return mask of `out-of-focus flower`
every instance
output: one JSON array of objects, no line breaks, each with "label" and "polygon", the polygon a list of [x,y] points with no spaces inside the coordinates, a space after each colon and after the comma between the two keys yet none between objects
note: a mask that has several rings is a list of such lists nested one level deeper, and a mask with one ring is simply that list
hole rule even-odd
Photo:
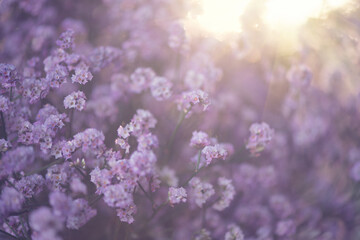
[{"label": "out-of-focus flower", "polygon": [[182,187],[179,188],[171,187],[170,186],[168,194],[169,198],[169,201],[171,205],[177,204],[181,202],[186,202],[187,194],[186,195],[186,190]]},{"label": "out-of-focus flower", "polygon": [[274,135],[274,130],[270,128],[268,124],[264,122],[260,123],[253,123],[250,127],[250,134],[251,134],[246,145],[246,148],[249,149],[252,154],[257,154],[264,150],[265,148],[269,143],[273,137]]}]

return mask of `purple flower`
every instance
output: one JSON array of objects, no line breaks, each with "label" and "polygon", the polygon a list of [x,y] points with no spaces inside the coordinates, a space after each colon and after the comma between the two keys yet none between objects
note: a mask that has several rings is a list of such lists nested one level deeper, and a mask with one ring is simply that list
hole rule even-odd
[{"label": "purple flower", "polygon": [[178,188],[172,187],[170,187],[168,193],[170,205],[178,204],[178,203],[182,202],[186,202],[187,195],[186,190],[182,187]]},{"label": "purple flower", "polygon": [[75,32],[71,29],[69,29],[67,30],[61,34],[59,38],[56,42],[56,43],[60,48],[65,49],[72,49],[74,46],[74,34]]},{"label": "purple flower", "polygon": [[92,218],[97,215],[97,210],[90,207],[85,199],[80,198],[75,200],[71,203],[71,210],[69,215],[66,221],[66,227],[70,229],[78,229],[84,225]]},{"label": "purple flower", "polygon": [[200,131],[195,131],[192,133],[192,137],[190,141],[190,146],[193,147],[201,149],[211,144],[210,141],[210,139],[207,133]]},{"label": "purple flower", "polygon": [[225,240],[244,240],[245,238],[243,233],[240,227],[234,224],[230,224],[232,225],[229,225],[228,230],[225,235]]},{"label": "purple flower", "polygon": [[163,77],[155,77],[152,81],[150,85],[152,95],[156,100],[161,101],[170,98],[172,94],[171,87],[172,89],[172,83],[167,79]]},{"label": "purple flower", "polygon": [[85,84],[90,81],[92,80],[93,76],[90,71],[89,72],[87,65],[86,67],[82,66],[80,67],[76,67],[75,69],[75,73],[71,78],[72,82],[75,83],[75,82],[81,84]]},{"label": "purple flower", "polygon": [[126,190],[122,184],[115,184],[117,185],[112,185],[105,187],[104,192],[104,200],[110,207],[121,208],[125,208],[131,204],[132,204],[133,200],[132,198],[132,194],[127,191]]},{"label": "purple flower", "polygon": [[53,214],[50,208],[46,207],[41,207],[31,212],[31,213],[29,217],[29,224],[33,231],[32,238],[33,239],[39,240],[44,239],[53,239],[55,240],[62,239],[57,235],[59,231],[63,229],[63,225],[61,220],[55,216]]},{"label": "purple flower", "polygon": [[250,132],[251,134],[247,143],[246,148],[249,149],[252,154],[257,154],[265,149],[265,148],[269,143],[273,137],[274,135],[274,130],[270,128],[268,124],[263,122],[261,123],[253,123],[250,127]]},{"label": "purple flower", "polygon": [[81,91],[76,91],[78,92],[74,92],[69,95],[65,97],[64,102],[64,107],[67,109],[78,109],[76,110],[81,111],[83,110],[85,106],[86,98],[85,94]]}]

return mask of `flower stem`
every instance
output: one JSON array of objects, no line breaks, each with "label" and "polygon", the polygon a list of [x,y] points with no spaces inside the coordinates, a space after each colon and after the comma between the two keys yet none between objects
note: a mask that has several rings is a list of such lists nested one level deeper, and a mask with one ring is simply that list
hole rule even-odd
[{"label": "flower stem", "polygon": [[196,166],[195,172],[196,172],[200,169],[199,168],[201,157],[201,151],[203,150],[199,150],[197,163]]},{"label": "flower stem", "polygon": [[72,125],[74,113],[74,109],[70,109],[69,116],[69,128],[68,137],[71,138],[72,134]]},{"label": "flower stem", "polygon": [[176,126],[171,136],[169,143],[169,148],[171,151],[173,144],[174,140],[177,132],[180,126],[184,120],[186,116],[189,111],[183,111],[180,115]]},{"label": "flower stem", "polygon": [[30,172],[24,175],[27,176],[38,173],[54,165],[59,164],[65,161],[62,159],[58,159],[60,160],[57,160],[46,165],[40,168]]},{"label": "flower stem", "polygon": [[1,122],[1,127],[2,125],[1,130],[1,137],[3,137],[6,141],[7,139],[7,134],[6,129],[5,120],[3,112],[0,112]]},{"label": "flower stem", "polygon": [[137,182],[140,188],[147,198],[151,201],[152,205],[153,209],[154,207],[154,202],[151,196],[148,194],[138,180]]}]

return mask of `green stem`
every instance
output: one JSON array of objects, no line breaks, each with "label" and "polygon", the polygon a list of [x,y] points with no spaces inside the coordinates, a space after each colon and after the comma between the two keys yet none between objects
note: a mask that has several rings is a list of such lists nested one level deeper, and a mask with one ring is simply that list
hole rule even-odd
[{"label": "green stem", "polygon": [[200,162],[201,158],[201,154],[202,150],[199,150],[197,163],[196,166],[195,172],[197,172],[199,169]]},{"label": "green stem", "polygon": [[184,182],[185,183],[180,186],[183,187],[187,186],[190,181],[203,169],[205,168],[203,167],[202,167],[197,170],[199,171],[196,171]]},{"label": "green stem", "polygon": [[12,235],[9,233],[5,231],[0,229],[0,232],[5,235],[9,237],[10,238],[14,239],[18,239],[16,236]]},{"label": "green stem", "polygon": [[5,222],[6,224],[14,234],[16,237],[16,238],[20,238],[20,237],[13,227],[6,221]]}]

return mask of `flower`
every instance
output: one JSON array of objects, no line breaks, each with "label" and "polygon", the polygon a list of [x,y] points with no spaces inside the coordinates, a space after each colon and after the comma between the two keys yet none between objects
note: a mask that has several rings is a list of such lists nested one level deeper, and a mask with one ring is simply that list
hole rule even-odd
[{"label": "flower", "polygon": [[71,78],[72,82],[75,83],[75,82],[83,85],[92,80],[93,76],[91,72],[89,71],[87,66],[80,66],[75,68],[75,73]]},{"label": "flower", "polygon": [[219,211],[221,211],[228,207],[233,199],[234,199],[235,193],[235,189],[233,185],[231,180],[223,177],[221,177],[218,179],[218,183],[221,191],[220,199],[213,205],[213,208]]},{"label": "flower", "polygon": [[74,46],[74,34],[75,32],[71,29],[69,29],[67,30],[61,34],[59,38],[56,42],[56,43],[60,48],[65,49],[72,49]]},{"label": "flower", "polygon": [[208,95],[208,94],[201,90],[195,90],[191,91],[183,92],[177,102],[177,106],[179,111],[181,111],[189,113],[193,107],[198,105],[202,106],[203,110],[204,111],[205,111],[209,108],[210,102]]},{"label": "flower", "polygon": [[193,147],[200,149],[205,147],[209,145],[210,145],[210,139],[207,133],[200,131],[195,131],[192,133],[192,137],[190,141],[190,146]]},{"label": "flower", "polygon": [[76,91],[65,97],[64,101],[64,105],[66,109],[70,109],[75,108],[80,111],[82,111],[83,110],[85,106],[86,98],[85,94],[81,91]]},{"label": "flower", "polygon": [[244,240],[245,238],[243,233],[240,227],[234,224],[232,224],[228,226],[228,230],[225,235],[225,240]]},{"label": "flower", "polygon": [[[154,71],[150,68],[138,68],[130,75],[130,79],[129,86],[130,90],[135,93],[139,93],[143,91],[153,82],[156,75]],[[164,84],[164,80],[159,79],[161,80],[156,80],[155,85],[156,88],[159,84]],[[160,95],[155,95],[160,98],[162,93],[160,91]],[[158,89],[153,89],[156,90],[156,94],[159,94]]]},{"label": "flower", "polygon": [[178,188],[172,187],[170,187],[168,193],[170,205],[173,205],[182,202],[186,202],[187,194],[186,195],[186,190],[182,187]]},{"label": "flower", "polygon": [[170,98],[172,94],[171,87],[172,89],[172,83],[167,79],[163,77],[155,77],[152,81],[150,85],[152,95],[156,100],[161,101]]},{"label": "flower", "polygon": [[268,124],[264,122],[260,123],[253,123],[250,127],[250,131],[251,135],[250,136],[247,145],[246,143],[246,148],[250,150],[251,153],[256,155],[257,154],[265,149],[265,148],[269,143],[273,137],[274,135],[274,130],[270,128]]},{"label": "flower", "polygon": [[189,185],[191,189],[192,197],[194,200],[197,206],[202,207],[205,202],[213,195],[215,194],[214,188],[213,187],[210,183],[202,182],[201,181],[199,178],[195,177],[189,182]]}]

